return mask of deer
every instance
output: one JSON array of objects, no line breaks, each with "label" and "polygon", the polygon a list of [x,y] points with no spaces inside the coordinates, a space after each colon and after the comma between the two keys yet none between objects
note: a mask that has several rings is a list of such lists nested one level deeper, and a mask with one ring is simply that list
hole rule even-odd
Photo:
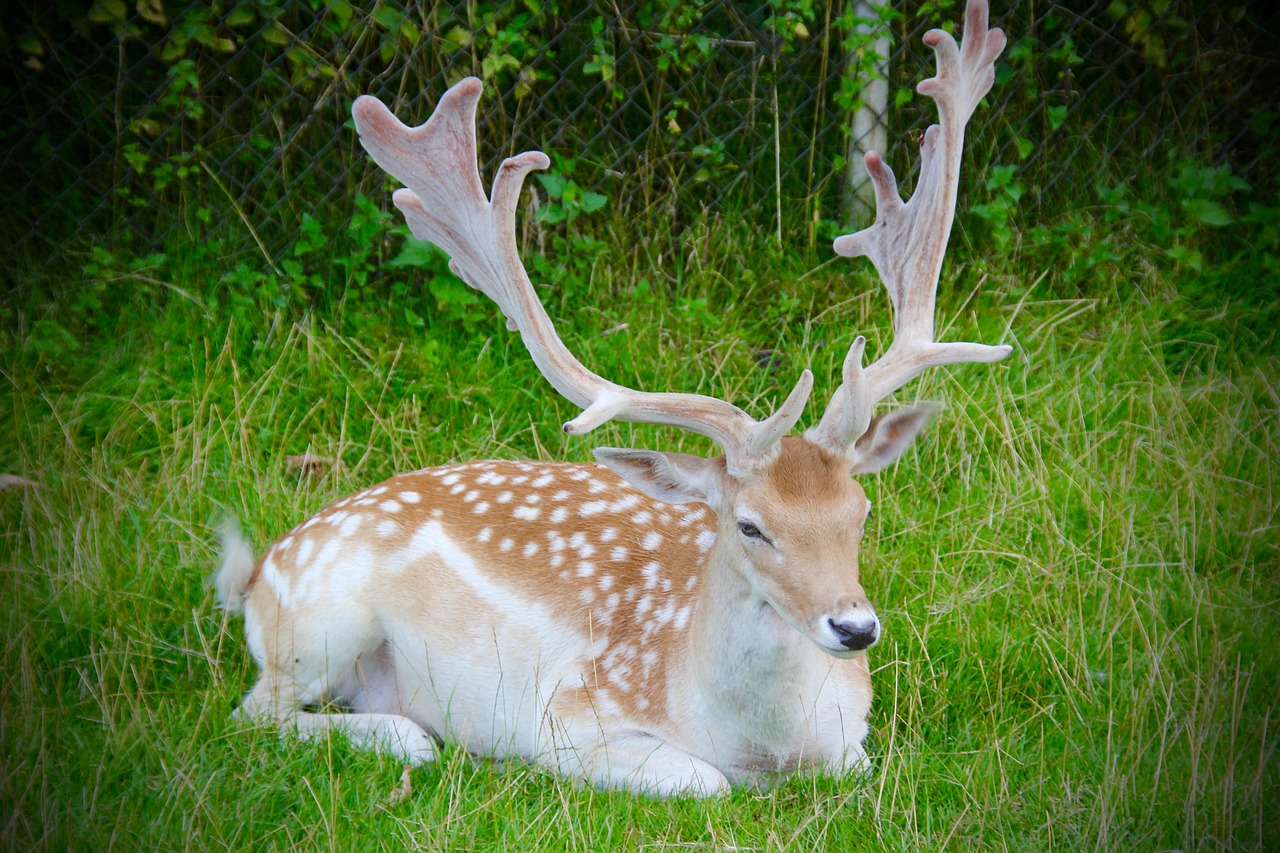
[{"label": "deer", "polygon": [[377,98],[362,95],[352,106],[359,139],[376,164],[404,185],[392,197],[414,234],[447,252],[452,272],[495,302],[544,378],[581,412],[562,428],[580,436],[611,420],[671,426],[712,440],[720,455],[599,447],[593,464],[514,460],[466,461],[404,473],[338,500],[287,532],[258,559],[238,528],[224,529],[222,563],[215,580],[218,601],[230,612],[243,612],[247,645],[261,672],[236,713],[305,738],[340,731],[357,747],[381,751],[413,764],[432,763],[446,742],[494,759],[516,759],[584,784],[657,796],[707,796],[804,772],[855,773],[871,766],[864,744],[873,692],[867,652],[881,637],[881,622],[860,582],[859,555],[871,502],[856,477],[882,470],[899,458],[927,423],[935,408],[916,404],[874,413],[877,405],[931,366],[999,362],[1011,346],[934,340],[936,290],[954,216],[966,123],[991,86],[1005,34],[988,26],[987,0],[969,0],[961,43],[939,28],[926,33],[938,70],[917,89],[936,102],[940,120],[923,135],[919,179],[904,203],[892,171],[876,151],[864,155],[878,204],[873,225],[834,240],[836,254],[871,259],[888,292],[894,313],[892,342],[876,361],[864,365],[865,336],[853,339],[836,389],[815,426],[792,436],[813,387],[813,374],[804,369],[777,411],[759,420],[727,401],[695,393],[639,390],[616,384],[590,371],[564,346],[518,255],[514,214],[525,177],[551,162],[542,151],[523,152],[502,162],[486,198],[477,163],[475,115],[483,84],[471,77],[448,88],[425,125],[407,127]]}]

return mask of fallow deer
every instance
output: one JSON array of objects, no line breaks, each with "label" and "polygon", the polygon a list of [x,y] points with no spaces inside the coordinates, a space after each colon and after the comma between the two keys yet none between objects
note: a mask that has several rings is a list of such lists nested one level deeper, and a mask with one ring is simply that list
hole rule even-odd
[{"label": "fallow deer", "polygon": [[477,168],[474,119],[482,85],[472,77],[449,88],[426,125],[408,128],[374,97],[360,97],[352,107],[361,142],[380,166],[407,186],[393,196],[415,234],[448,252],[453,272],[496,302],[551,386],[585,411],[563,426],[574,436],[613,420],[672,425],[712,439],[724,452],[715,458],[646,450],[598,448],[596,464],[480,460],[403,474],[336,502],[287,533],[256,562],[241,536],[228,531],[216,588],[227,609],[244,611],[248,645],[262,672],[240,711],[305,735],[340,730],[354,741],[419,763],[433,760],[440,737],[487,756],[518,757],[600,786],[664,794],[710,794],[805,767],[840,772],[864,766],[871,687],[866,651],[880,637],[881,625],[859,581],[858,553],[871,503],[853,475],[881,470],[899,456],[929,419],[928,407],[904,407],[873,417],[874,406],[930,366],[1004,359],[1011,347],[934,342],[935,291],[954,214],[965,124],[993,81],[1005,34],[989,27],[986,0],[969,0],[962,45],[940,29],[925,34],[939,68],[918,90],[936,101],[941,121],[924,135],[918,188],[904,204],[890,169],[874,151],[864,158],[878,197],[873,225],[834,241],[837,254],[869,257],[885,281],[895,312],[893,343],[876,362],[863,367],[864,337],[856,337],[843,364],[842,380],[818,424],[790,437],[812,387],[806,369],[778,411],[759,422],[729,402],[689,393],[652,393],[619,386],[589,371],[565,348],[537,297],[517,253],[514,222],[518,196],[526,174],[550,164],[543,152],[526,152],[503,162],[486,200]]}]

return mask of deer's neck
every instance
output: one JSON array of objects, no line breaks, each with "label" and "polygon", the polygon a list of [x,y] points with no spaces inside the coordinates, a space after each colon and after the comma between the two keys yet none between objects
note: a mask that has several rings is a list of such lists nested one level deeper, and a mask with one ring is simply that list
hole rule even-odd
[{"label": "deer's neck", "polygon": [[687,686],[690,722],[700,737],[716,731],[716,742],[710,746],[724,759],[732,752],[741,763],[761,766],[786,761],[809,716],[827,657],[793,628],[754,590],[740,569],[734,530],[721,528],[717,545],[711,556],[688,634]]}]

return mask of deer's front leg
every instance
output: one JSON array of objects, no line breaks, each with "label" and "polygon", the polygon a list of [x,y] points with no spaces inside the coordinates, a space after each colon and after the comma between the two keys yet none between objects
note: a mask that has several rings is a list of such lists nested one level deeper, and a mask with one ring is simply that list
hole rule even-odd
[{"label": "deer's front leg", "polygon": [[550,704],[547,718],[554,763],[560,773],[583,780],[601,789],[621,789],[654,796],[709,796],[730,791],[731,785],[725,774],[711,764],[644,730],[637,721],[599,710],[589,690],[579,689],[558,692]]},{"label": "deer's front leg", "polygon": [[731,785],[725,774],[708,762],[670,744],[655,735],[633,731],[600,736],[595,743],[584,748],[557,746],[556,755],[559,770],[567,775],[579,777],[602,789],[622,789],[653,796],[690,796],[705,797],[729,792]]}]

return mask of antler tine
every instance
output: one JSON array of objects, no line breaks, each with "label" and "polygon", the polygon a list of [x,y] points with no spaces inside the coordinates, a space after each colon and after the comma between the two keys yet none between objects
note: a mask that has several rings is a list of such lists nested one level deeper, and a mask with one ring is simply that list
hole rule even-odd
[{"label": "antler tine", "polygon": [[529,172],[548,167],[550,160],[541,151],[526,152],[505,160],[495,178],[490,199],[486,199],[476,163],[475,113],[483,87],[477,78],[467,78],[449,89],[426,124],[412,128],[402,124],[377,98],[362,95],[353,105],[353,116],[363,145],[379,166],[406,185],[392,196],[416,237],[435,243],[450,256],[450,267],[459,277],[497,303],[511,328],[518,331],[536,366],[558,392],[585,411],[563,426],[568,434],[582,434],[612,419],[675,426],[710,438],[723,448],[731,471],[740,473],[751,471],[772,455],[780,438],[797,422],[812,387],[812,374],[805,369],[785,402],[771,417],[759,422],[728,402],[698,394],[645,392],[620,386],[591,372],[564,346],[531,283],[518,254],[515,236],[515,211],[522,183]]},{"label": "antler tine", "polygon": [[903,203],[892,171],[876,151],[866,153],[865,164],[877,197],[877,216],[871,227],[835,239],[834,250],[845,257],[867,256],[883,279],[894,309],[894,339],[888,350],[870,366],[861,366],[865,338],[855,339],[844,365],[841,383],[818,425],[807,433],[809,438],[843,454],[856,454],[854,444],[868,428],[874,406],[929,367],[966,362],[996,362],[1008,356],[1012,347],[963,342],[939,343],[934,341],[934,316],[937,286],[954,217],[966,122],[994,82],[994,63],[1007,42],[1001,29],[989,29],[987,0],[969,0],[961,46],[950,34],[934,28],[924,35],[924,43],[935,50],[937,75],[921,82],[916,90],[936,101],[940,122],[928,128],[922,144],[920,177],[912,197]]}]

